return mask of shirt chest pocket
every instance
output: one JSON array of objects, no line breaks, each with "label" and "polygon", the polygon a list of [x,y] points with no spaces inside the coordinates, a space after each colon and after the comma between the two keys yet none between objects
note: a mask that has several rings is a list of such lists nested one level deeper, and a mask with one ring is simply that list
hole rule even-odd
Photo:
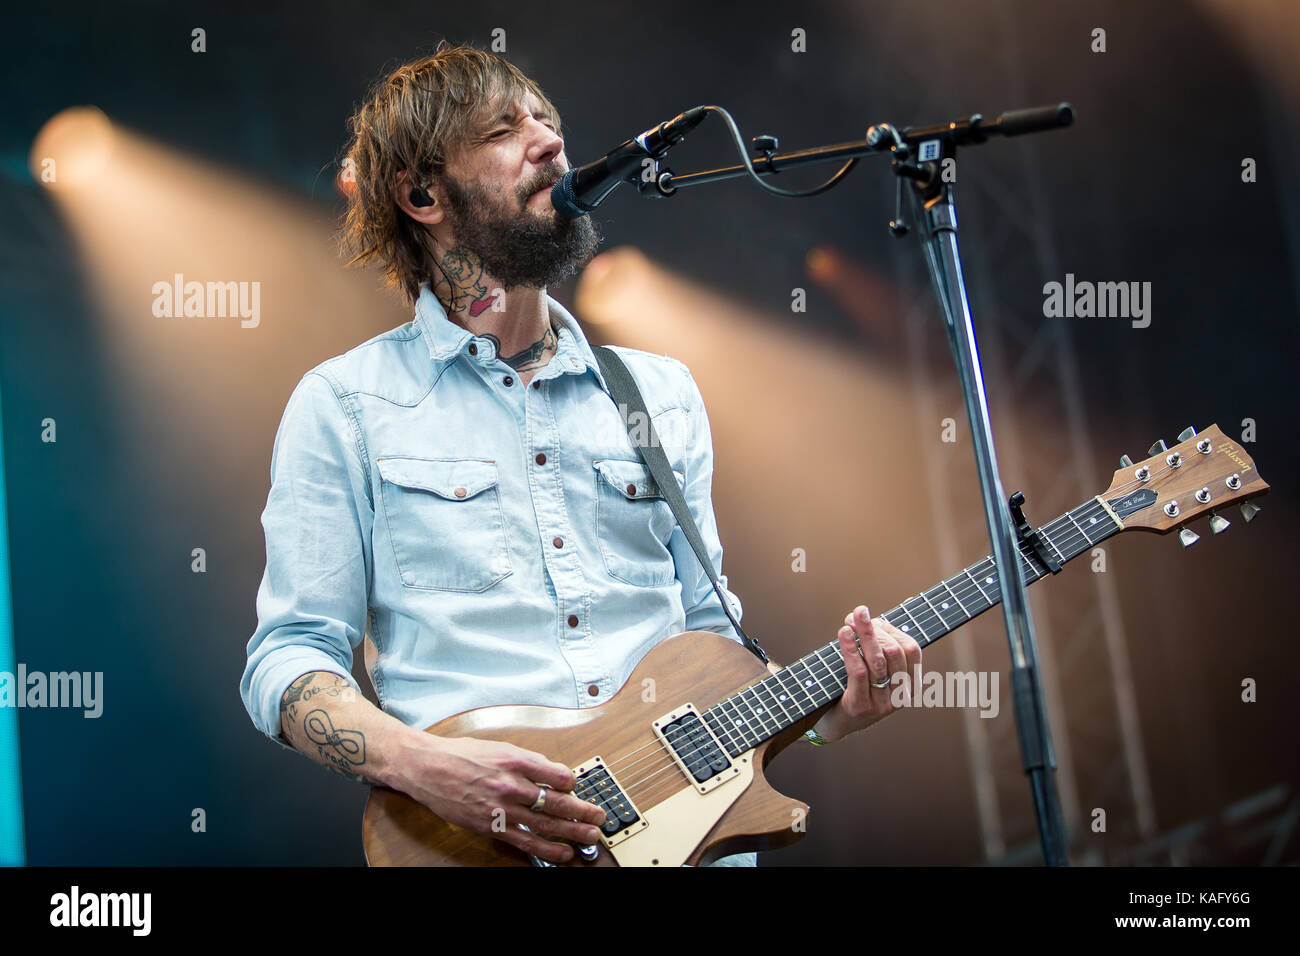
[{"label": "shirt chest pocket", "polygon": [[476,592],[487,590],[512,573],[495,461],[479,459],[436,459],[385,457],[377,460],[387,525],[401,582],[411,588]]},{"label": "shirt chest pocket", "polygon": [[[656,587],[671,584],[675,579],[675,566],[667,544],[676,525],[674,515],[645,463],[622,460],[606,459],[593,461],[596,489],[596,525],[597,537],[607,571],[613,578],[635,586]],[[681,473],[673,471],[680,488],[684,480]]]}]

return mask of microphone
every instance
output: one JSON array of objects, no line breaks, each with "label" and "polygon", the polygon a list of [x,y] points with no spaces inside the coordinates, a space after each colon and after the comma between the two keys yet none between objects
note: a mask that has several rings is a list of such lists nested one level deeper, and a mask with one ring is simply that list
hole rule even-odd
[{"label": "microphone", "polygon": [[570,170],[552,187],[551,202],[558,214],[565,219],[574,219],[589,214],[622,182],[635,179],[639,175],[644,159],[661,157],[704,119],[708,108],[701,106],[689,110],[626,141],[596,161]]}]

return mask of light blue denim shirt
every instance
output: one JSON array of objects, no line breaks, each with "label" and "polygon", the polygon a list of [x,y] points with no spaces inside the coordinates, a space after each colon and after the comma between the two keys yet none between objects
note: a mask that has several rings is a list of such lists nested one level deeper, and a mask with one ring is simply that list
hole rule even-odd
[{"label": "light blue denim shirt", "polygon": [[[417,301],[414,320],[317,366],[302,378],[289,400],[272,451],[270,492],[263,516],[268,560],[257,598],[258,619],[241,684],[242,701],[259,730],[281,743],[279,701],[289,684],[311,670],[334,672],[351,682],[352,654],[368,631],[378,653],[370,674],[384,711],[419,729],[465,710],[503,703],[587,708],[611,699],[652,646],[683,630],[712,630],[738,639],[698,561],[630,439],[579,323],[556,301],[546,297],[559,344],[550,362],[524,387],[513,369],[498,359],[492,342],[453,323],[426,285]],[[722,551],[711,500],[712,442],[702,397],[687,367],[674,358],[616,346],[638,382],[653,422],[738,620],[743,610],[721,574]],[[752,853],[725,860],[753,864]]]}]

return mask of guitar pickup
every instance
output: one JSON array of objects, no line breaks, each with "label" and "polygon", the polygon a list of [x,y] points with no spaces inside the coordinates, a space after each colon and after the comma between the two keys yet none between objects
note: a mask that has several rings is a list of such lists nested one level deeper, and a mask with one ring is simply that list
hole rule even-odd
[{"label": "guitar pickup", "polygon": [[647,827],[647,822],[628,797],[600,756],[596,756],[573,770],[577,781],[573,793],[580,799],[594,804],[605,811],[605,820],[599,827],[602,834],[602,840],[607,846],[612,847]]},{"label": "guitar pickup", "polygon": [[689,703],[654,721],[652,726],[678,766],[699,793],[705,793],[735,777],[740,771],[699,716],[694,705]]}]

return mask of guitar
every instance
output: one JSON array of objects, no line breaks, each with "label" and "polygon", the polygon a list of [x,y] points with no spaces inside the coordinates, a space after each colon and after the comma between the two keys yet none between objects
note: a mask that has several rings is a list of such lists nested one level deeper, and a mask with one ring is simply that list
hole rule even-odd
[{"label": "guitar", "polygon": [[[495,706],[466,711],[428,727],[428,733],[506,741],[572,767],[577,783],[573,793],[607,810],[599,845],[580,849],[567,865],[674,866],[706,863],[728,854],[784,847],[802,838],[807,805],[777,793],[762,772],[773,757],[812,726],[846,689],[845,667],[835,640],[772,674],[744,647],[713,632],[690,630],[661,642],[642,659],[618,694],[602,705],[579,710],[537,706]],[[1209,512],[1211,530],[1217,534],[1229,525],[1217,511],[1238,503],[1247,522],[1260,510],[1251,500],[1269,491],[1249,455],[1214,426],[1200,433],[1187,428],[1172,449],[1158,442],[1136,466],[1125,456],[1107,491],[1035,530],[1025,528],[1018,548],[1025,583],[1033,583],[1121,531],[1179,532],[1185,546],[1199,538],[1186,524]],[[550,865],[490,837],[445,822],[427,808],[398,791],[375,786],[370,793],[363,819],[363,840],[369,865]],[[988,556],[882,615],[925,647],[999,603],[998,568]],[[653,700],[644,699],[642,687],[654,686]]]}]

